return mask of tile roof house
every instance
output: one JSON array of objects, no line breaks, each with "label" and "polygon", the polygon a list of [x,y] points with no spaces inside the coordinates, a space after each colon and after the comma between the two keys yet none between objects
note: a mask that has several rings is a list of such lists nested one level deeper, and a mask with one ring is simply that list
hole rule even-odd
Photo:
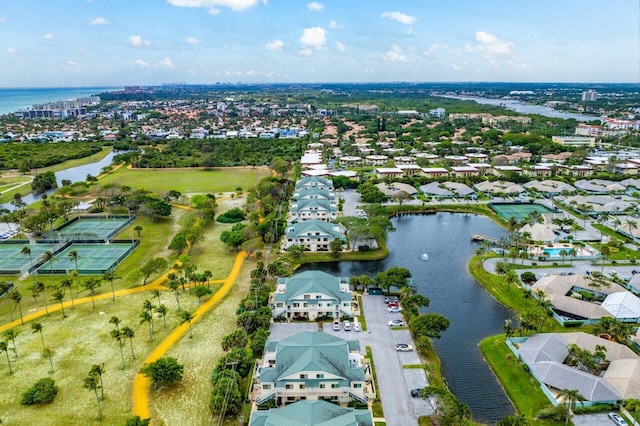
[{"label": "tile roof house", "polygon": [[337,319],[344,317],[352,318],[353,314],[351,307],[352,294],[349,287],[349,279],[344,277],[336,277],[321,271],[312,270],[297,274],[292,277],[285,277],[278,279],[276,290],[272,296],[270,305],[274,318],[280,317],[315,320],[319,317],[329,317]]},{"label": "tile roof house", "polygon": [[312,219],[301,222],[289,224],[286,229],[285,237],[282,243],[282,250],[286,250],[295,245],[303,246],[306,250],[313,251],[328,251],[330,242],[336,239],[345,240],[345,229],[340,225],[327,222],[315,219]]},{"label": "tile roof house", "polygon": [[359,353],[360,345],[356,340],[345,340],[325,332],[303,332],[279,341],[268,340],[265,346],[264,355],[254,376],[256,380],[256,403],[261,404],[273,399],[278,407],[301,400],[324,400],[344,405],[353,400],[366,403],[369,397],[374,396],[367,381],[366,376],[368,367],[363,364],[363,356]]}]

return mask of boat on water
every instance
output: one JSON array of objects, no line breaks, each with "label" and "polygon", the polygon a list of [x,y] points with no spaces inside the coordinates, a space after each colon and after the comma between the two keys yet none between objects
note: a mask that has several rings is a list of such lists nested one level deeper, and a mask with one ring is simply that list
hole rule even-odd
[{"label": "boat on water", "polygon": [[429,260],[429,255],[427,253],[423,253],[421,256],[421,259],[424,260]]}]

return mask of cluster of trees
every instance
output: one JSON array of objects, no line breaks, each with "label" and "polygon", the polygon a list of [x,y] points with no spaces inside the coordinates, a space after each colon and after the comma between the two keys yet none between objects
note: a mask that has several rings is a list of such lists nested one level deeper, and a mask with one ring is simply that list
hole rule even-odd
[{"label": "cluster of trees", "polygon": [[236,321],[238,329],[223,338],[222,345],[225,355],[218,361],[211,378],[213,388],[210,399],[210,408],[213,415],[224,416],[237,414],[242,407],[243,399],[241,388],[242,383],[250,374],[256,358],[261,356],[269,334],[269,326],[271,319],[271,313],[268,304],[271,286],[268,280],[270,274],[263,261],[259,260],[256,267],[251,273],[252,291],[244,298],[240,304]]},{"label": "cluster of trees", "polygon": [[217,206],[214,195],[208,195],[197,201],[196,212],[187,215],[184,221],[182,229],[174,236],[168,247],[170,250],[174,250],[178,253],[189,253],[195,245],[204,240],[204,231],[207,225],[214,221]]},{"label": "cluster of trees", "polygon": [[61,142],[27,143],[9,142],[0,144],[0,169],[17,169],[22,173],[27,173],[32,170],[58,164],[71,159],[83,158],[100,152],[102,148],[101,144],[95,143]]},{"label": "cluster of trees", "polygon": [[56,177],[54,171],[47,171],[47,172],[36,174],[33,179],[31,183],[32,192],[35,194],[39,194],[43,193],[48,190],[58,188]]},{"label": "cluster of trees", "polygon": [[344,226],[347,231],[345,237],[352,250],[356,250],[360,244],[374,240],[385,241],[389,232],[393,232],[395,229],[388,216],[386,209],[382,206],[378,204],[373,204],[363,207],[367,215],[367,218],[348,216],[341,217],[336,221]]}]

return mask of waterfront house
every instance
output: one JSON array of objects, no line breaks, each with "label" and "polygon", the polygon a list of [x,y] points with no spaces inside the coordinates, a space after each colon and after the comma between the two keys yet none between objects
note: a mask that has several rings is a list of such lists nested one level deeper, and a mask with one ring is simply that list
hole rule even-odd
[{"label": "waterfront house", "polygon": [[328,251],[330,248],[330,243],[335,239],[339,239],[344,242],[345,234],[345,229],[340,225],[315,219],[311,219],[302,222],[294,223],[288,225],[285,232],[285,236],[282,245],[282,250],[288,250],[291,246],[296,245],[304,247],[307,251]]}]

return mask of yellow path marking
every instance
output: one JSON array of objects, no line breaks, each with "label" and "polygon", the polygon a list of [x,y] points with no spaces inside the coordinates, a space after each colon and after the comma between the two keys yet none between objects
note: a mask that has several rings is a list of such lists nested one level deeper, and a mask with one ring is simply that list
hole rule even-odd
[{"label": "yellow path marking", "polygon": [[[225,296],[231,289],[235,282],[246,257],[246,253],[242,250],[236,257],[231,271],[227,278],[223,281],[223,286],[209,299],[202,304],[193,314],[192,325],[196,322]],[[139,372],[134,379],[133,392],[133,407],[134,415],[138,415],[143,419],[151,418],[149,405],[150,399],[150,381]],[[145,359],[144,364],[154,362],[166,353],[189,329],[189,323],[183,323],[171,332]]]}]

